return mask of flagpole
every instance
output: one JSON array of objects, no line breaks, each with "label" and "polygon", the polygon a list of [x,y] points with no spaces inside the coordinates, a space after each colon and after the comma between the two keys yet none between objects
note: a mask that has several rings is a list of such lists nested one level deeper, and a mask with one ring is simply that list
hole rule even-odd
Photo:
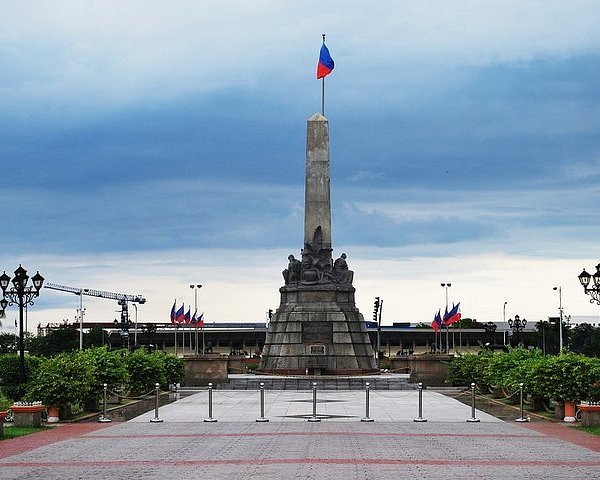
[{"label": "flagpole", "polygon": [[[324,109],[325,85],[325,77],[322,78],[322,83],[321,108],[321,112],[324,117]],[[325,40],[326,34],[322,34],[323,44],[325,44]]]}]

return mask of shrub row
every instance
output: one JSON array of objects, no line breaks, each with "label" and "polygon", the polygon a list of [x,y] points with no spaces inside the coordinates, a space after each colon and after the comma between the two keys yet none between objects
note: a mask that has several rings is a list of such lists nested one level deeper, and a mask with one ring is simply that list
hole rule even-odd
[{"label": "shrub row", "polygon": [[519,384],[524,383],[524,392],[541,398],[560,400],[581,400],[596,401],[600,400],[600,358],[593,358],[570,352],[564,352],[559,355],[544,356],[539,349],[528,350],[523,348],[515,348],[503,353],[493,353],[489,351],[483,351],[478,354],[468,354],[453,359],[450,364],[448,381],[455,385],[466,385],[474,382],[481,391],[493,387],[498,387],[513,391],[519,389]]},{"label": "shrub row", "polygon": [[50,358],[25,357],[29,380],[26,385],[19,385],[16,381],[18,377],[18,355],[0,355],[0,370],[2,374],[2,393],[14,400],[22,398],[32,401],[41,401],[47,405],[79,405],[86,409],[96,409],[103,390],[103,384],[106,383],[109,390],[118,390],[132,396],[144,394],[153,391],[156,382],[165,390],[171,384],[180,382],[184,375],[183,361],[177,357],[159,352],[149,353],[142,349],[130,353],[125,350],[109,351],[104,347],[59,354]]}]

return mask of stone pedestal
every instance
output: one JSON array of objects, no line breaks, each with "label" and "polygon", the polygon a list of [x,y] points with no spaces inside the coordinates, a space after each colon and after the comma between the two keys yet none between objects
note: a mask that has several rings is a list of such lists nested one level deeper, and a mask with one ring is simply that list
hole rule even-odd
[{"label": "stone pedestal", "polygon": [[184,374],[185,372],[184,386],[192,387],[193,386],[206,386],[210,381],[214,384],[221,383],[227,383],[228,379],[228,357],[216,354],[209,355],[186,355],[183,357],[184,363]]},{"label": "stone pedestal", "polygon": [[260,366],[258,372],[266,374],[355,375],[367,374],[377,372],[373,350],[364,323],[363,317],[355,306],[354,289],[351,285],[305,285],[298,283],[280,288],[281,302],[269,325]]},{"label": "stone pedestal", "polygon": [[422,382],[424,386],[446,386],[449,364],[453,357],[452,355],[438,354],[423,354],[419,355],[398,356],[390,358],[391,368],[396,371],[410,374],[410,382],[415,383]]}]

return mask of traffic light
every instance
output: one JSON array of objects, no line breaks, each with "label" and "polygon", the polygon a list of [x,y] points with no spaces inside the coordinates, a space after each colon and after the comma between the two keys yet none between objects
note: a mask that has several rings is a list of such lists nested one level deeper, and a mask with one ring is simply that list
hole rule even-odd
[{"label": "traffic light", "polygon": [[268,318],[271,319],[273,315],[273,311],[274,310],[270,309],[268,311]]},{"label": "traffic light", "polygon": [[378,313],[380,305],[380,297],[376,297],[374,304],[373,317],[373,321],[377,322],[378,318]]}]

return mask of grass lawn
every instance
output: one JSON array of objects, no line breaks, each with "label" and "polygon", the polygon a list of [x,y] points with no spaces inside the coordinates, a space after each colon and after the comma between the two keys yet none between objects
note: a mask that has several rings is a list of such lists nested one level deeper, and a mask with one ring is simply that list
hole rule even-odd
[{"label": "grass lawn", "polygon": [[31,428],[8,426],[4,426],[4,434],[0,436],[0,441],[30,434],[38,432],[47,430],[49,428],[55,428],[53,427],[47,427]]},{"label": "grass lawn", "polygon": [[583,430],[587,432],[592,434],[599,435],[600,437],[600,426],[592,426],[588,427],[579,427]]}]

